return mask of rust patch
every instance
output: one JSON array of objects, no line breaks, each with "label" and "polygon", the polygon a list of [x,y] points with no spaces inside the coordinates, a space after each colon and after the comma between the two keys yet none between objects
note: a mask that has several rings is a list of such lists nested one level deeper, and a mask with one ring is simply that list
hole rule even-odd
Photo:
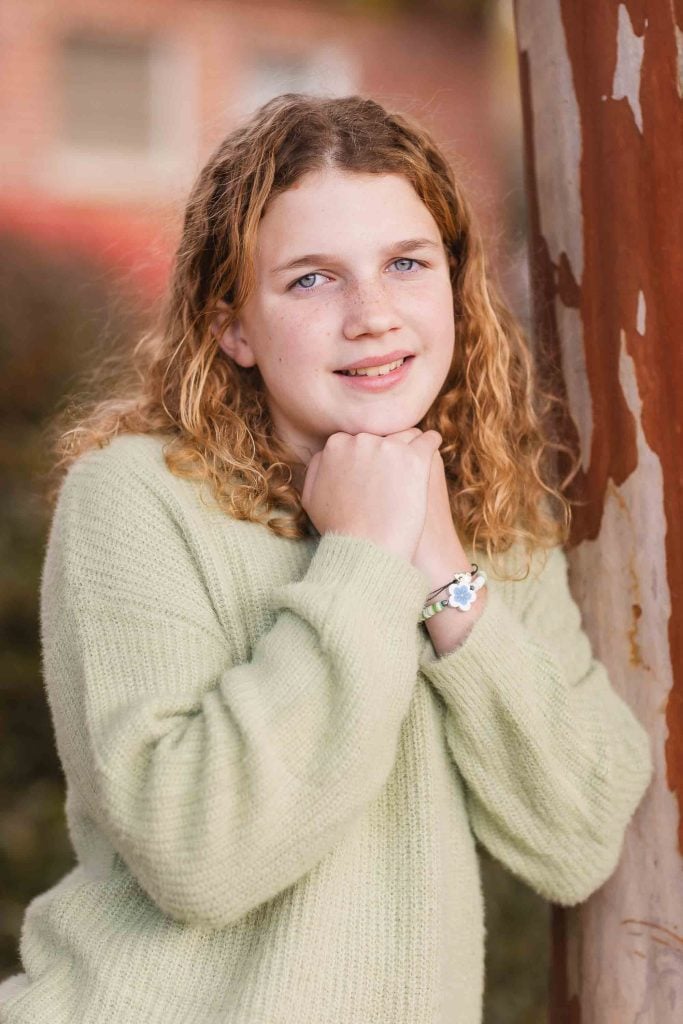
[{"label": "rust patch", "polygon": [[[526,51],[519,51],[520,94],[523,120],[525,162],[524,167],[529,223],[529,262],[535,353],[540,378],[548,388],[563,399],[564,408],[555,407],[552,428],[576,450],[579,446],[579,438],[576,426],[568,410],[566,386],[561,370],[561,348],[554,301],[560,281],[563,295],[567,300],[566,304],[578,309],[580,302],[580,291],[565,254],[560,257],[561,272],[552,261],[547,243],[541,232],[536,166],[529,59]],[[586,492],[583,483],[583,472],[580,468],[573,482],[570,499]],[[568,473],[569,465],[561,454],[558,458],[561,479]]]},{"label": "rust patch", "polygon": [[551,905],[551,932],[552,936],[549,1011],[549,1021],[553,1024],[581,1024],[581,1011],[580,1000],[576,994],[569,996],[567,970],[567,940],[566,929],[567,921],[565,909],[556,905]]},{"label": "rust patch", "polygon": [[[613,385],[618,379],[620,335],[618,317],[611,317],[616,323],[616,330],[610,334],[604,323],[609,313],[608,304],[589,287],[583,295],[581,285],[575,280],[566,254],[562,252],[556,265],[552,260],[547,242],[542,235],[533,129],[533,103],[528,56],[523,50],[519,56],[521,99],[523,114],[526,187],[529,215],[529,254],[536,355],[541,379],[567,403],[567,392],[561,369],[561,345],[554,300],[559,297],[566,307],[580,309],[583,324],[586,364],[592,390],[594,424],[588,473],[580,469],[567,496],[574,502],[572,545],[587,537],[593,539],[599,534],[606,489],[610,478],[619,486],[633,471],[637,462],[635,423],[620,388]],[[570,414],[557,409],[553,426],[573,447],[578,447],[578,432]],[[593,265],[587,264],[584,281],[608,258],[599,252],[594,255]],[[562,475],[567,467],[561,463],[560,468]]]},{"label": "rust patch", "polygon": [[640,604],[634,603],[631,607],[632,622],[628,632],[630,652],[629,656],[631,664],[635,666],[643,665],[638,637],[638,621],[643,613]]},{"label": "rust patch", "polygon": [[557,293],[565,306],[579,309],[581,296],[580,287],[574,276],[568,259],[566,253],[562,252],[558,261],[557,274]]},{"label": "rust patch", "polygon": [[[576,508],[572,543],[597,537],[609,477],[619,486],[633,470],[636,456],[634,424],[617,380],[620,331],[625,331],[626,349],[633,360],[642,408],[642,430],[647,443],[660,461],[663,477],[667,567],[671,606],[668,632],[673,678],[666,714],[668,736],[665,746],[668,787],[675,793],[679,808],[679,849],[683,853],[683,533],[683,475],[680,464],[683,390],[683,304],[679,298],[683,266],[680,181],[683,177],[683,106],[678,89],[678,57],[674,5],[629,0],[625,5],[634,33],[644,41],[638,93],[643,129],[641,134],[628,98],[611,99],[617,56],[618,2],[576,5],[569,0],[559,0],[581,124],[581,188],[584,223],[584,272],[580,290],[580,308],[584,331],[586,365],[594,401],[594,430],[588,470],[576,477],[577,496],[587,503]],[[642,334],[638,331],[638,296],[641,291],[647,311]],[[550,273],[537,260],[537,273],[543,270],[542,296],[549,290]],[[534,250],[543,249],[535,221]],[[681,21],[683,3],[674,4]],[[546,323],[542,329],[557,343]],[[535,190],[529,198],[536,205]]]}]

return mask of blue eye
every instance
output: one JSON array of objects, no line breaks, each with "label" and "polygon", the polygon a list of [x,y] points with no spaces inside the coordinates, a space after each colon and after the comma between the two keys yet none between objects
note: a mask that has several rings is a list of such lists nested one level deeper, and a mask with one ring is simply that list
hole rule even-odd
[{"label": "blue eye", "polygon": [[[290,288],[295,288],[299,287],[303,289],[304,292],[308,292],[316,286],[313,283],[316,278],[322,278],[323,274],[319,273],[304,273],[303,278],[300,278],[291,285]],[[303,283],[307,281],[311,283],[307,285]]]},{"label": "blue eye", "polygon": [[[311,270],[311,273],[306,273],[288,286],[288,291],[307,292],[311,292],[318,287],[315,283],[315,278],[321,278],[326,279],[326,274]],[[420,260],[414,259],[410,256],[400,256],[391,262],[391,266],[397,266],[401,273],[410,272],[421,266],[426,266]]]}]

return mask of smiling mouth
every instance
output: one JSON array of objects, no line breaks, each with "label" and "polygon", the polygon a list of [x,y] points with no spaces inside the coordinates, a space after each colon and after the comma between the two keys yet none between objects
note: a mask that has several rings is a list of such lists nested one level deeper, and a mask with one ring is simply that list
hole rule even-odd
[{"label": "smiling mouth", "polygon": [[407,356],[393,362],[379,366],[366,368],[357,370],[338,370],[333,372],[346,376],[361,377],[377,377],[386,375],[401,367],[408,360],[414,358],[413,356]]}]

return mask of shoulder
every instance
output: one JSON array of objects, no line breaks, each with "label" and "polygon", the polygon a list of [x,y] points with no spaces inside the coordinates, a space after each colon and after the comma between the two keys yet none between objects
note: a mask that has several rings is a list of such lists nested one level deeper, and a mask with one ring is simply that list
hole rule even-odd
[{"label": "shoulder", "polygon": [[173,475],[165,463],[164,446],[169,439],[165,436],[129,434],[116,436],[105,447],[87,450],[71,464],[61,484],[54,511],[51,534],[74,546],[119,546],[138,551],[148,545],[155,547],[166,545],[186,532],[189,521],[188,510],[193,499],[193,484]]},{"label": "shoulder", "polygon": [[216,627],[202,572],[201,554],[210,542],[203,520],[194,512],[193,484],[174,476],[165,464],[163,449],[168,437],[140,435],[119,435],[104,447],[86,451],[72,464],[63,480],[51,524],[43,567],[42,598],[43,615],[49,616],[60,600],[75,607],[137,608],[141,614],[156,616],[160,611],[178,621],[191,621],[211,630]]},{"label": "shoulder", "polygon": [[102,448],[89,449],[73,462],[61,483],[57,504],[57,511],[63,506],[82,506],[93,512],[101,510],[134,516],[144,508],[161,507],[174,516],[183,517],[183,510],[198,505],[199,482],[178,476],[169,469],[165,457],[165,449],[172,439],[170,435],[120,434]]},{"label": "shoulder", "polygon": [[234,518],[214,500],[207,482],[177,475],[167,465],[165,453],[172,438],[169,434],[157,435],[125,434],[116,437],[104,447],[88,450],[72,463],[62,482],[54,510],[52,532],[81,546],[94,541],[127,548],[132,551],[165,550],[184,546],[190,559],[201,561],[205,552],[220,544],[222,557],[231,557],[263,540],[265,527]]},{"label": "shoulder", "polygon": [[122,434],[115,437],[104,446],[87,450],[75,460],[69,468],[62,483],[62,491],[72,492],[96,486],[98,481],[103,485],[113,478],[121,478],[151,480],[169,473],[164,460],[163,449],[169,438],[160,435]]}]

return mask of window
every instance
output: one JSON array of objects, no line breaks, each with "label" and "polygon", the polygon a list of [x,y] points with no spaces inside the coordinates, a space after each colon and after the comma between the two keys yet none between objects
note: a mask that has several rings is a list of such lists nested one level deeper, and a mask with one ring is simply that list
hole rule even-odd
[{"label": "window", "polygon": [[151,113],[152,51],[149,41],[144,40],[74,35],[63,40],[62,55],[63,110],[62,137],[65,144],[99,150],[112,148],[141,152],[149,151],[151,144]]},{"label": "window", "polygon": [[164,195],[182,195],[196,170],[198,146],[198,64],[195,50],[180,33],[143,36],[91,31],[71,31],[59,40],[56,63],[55,90],[58,116],[53,151],[39,173],[46,188],[61,195],[133,199],[162,199]]},{"label": "window", "polygon": [[300,53],[285,53],[274,51],[262,51],[253,55],[250,67],[246,75],[242,92],[241,110],[249,112],[276,95],[286,92],[302,92],[325,95],[343,95],[354,91],[357,87],[358,71],[350,54],[339,47],[330,45]]}]

